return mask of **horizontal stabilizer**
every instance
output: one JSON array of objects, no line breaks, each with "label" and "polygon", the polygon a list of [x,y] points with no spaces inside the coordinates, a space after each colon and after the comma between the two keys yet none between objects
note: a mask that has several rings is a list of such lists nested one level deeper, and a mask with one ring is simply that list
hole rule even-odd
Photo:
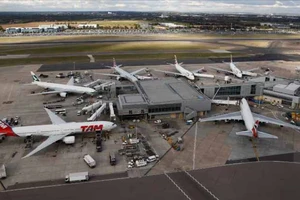
[{"label": "horizontal stabilizer", "polygon": [[[259,131],[257,131],[258,135],[258,138],[273,139],[278,139],[278,137],[270,134]],[[236,132],[236,135],[242,136],[253,137],[253,133],[250,131],[242,131],[240,132]]]},{"label": "horizontal stabilizer", "polygon": [[261,138],[277,139],[279,138],[277,136],[266,133],[259,131],[258,132],[258,137]]},{"label": "horizontal stabilizer", "polygon": [[253,133],[250,131],[242,131],[240,132],[236,132],[236,135],[241,136],[253,137]]}]

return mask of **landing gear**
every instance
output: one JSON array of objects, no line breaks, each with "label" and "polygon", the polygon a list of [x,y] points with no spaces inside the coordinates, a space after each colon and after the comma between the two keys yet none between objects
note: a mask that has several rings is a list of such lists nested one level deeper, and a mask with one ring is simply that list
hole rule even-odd
[{"label": "landing gear", "polygon": [[30,136],[26,136],[26,138],[24,140],[25,144],[25,148],[32,148],[33,142],[33,138],[30,134]]},{"label": "landing gear", "polygon": [[5,135],[1,135],[0,138],[0,143],[5,140]]}]

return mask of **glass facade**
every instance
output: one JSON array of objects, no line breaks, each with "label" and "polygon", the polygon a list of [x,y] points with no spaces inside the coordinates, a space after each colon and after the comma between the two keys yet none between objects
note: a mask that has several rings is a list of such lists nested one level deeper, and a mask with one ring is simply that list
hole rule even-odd
[{"label": "glass facade", "polygon": [[181,104],[174,104],[172,105],[164,105],[149,107],[148,112],[150,113],[154,113],[169,112],[173,112],[180,111],[181,109]]},{"label": "glass facade", "polygon": [[251,94],[256,94],[256,85],[251,85]]},{"label": "glass facade", "polygon": [[218,92],[217,95],[240,95],[241,93],[241,86],[233,86],[229,87],[221,87],[219,91],[219,88],[215,88],[215,93]]}]

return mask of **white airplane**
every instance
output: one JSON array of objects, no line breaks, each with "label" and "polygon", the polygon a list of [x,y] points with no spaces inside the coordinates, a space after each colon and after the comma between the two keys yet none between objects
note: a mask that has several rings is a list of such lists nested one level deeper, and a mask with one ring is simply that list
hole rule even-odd
[{"label": "white airplane", "polygon": [[144,68],[140,69],[133,72],[128,72],[121,68],[119,68],[123,65],[117,65],[115,60],[113,57],[113,66],[109,68],[111,68],[115,70],[118,74],[119,75],[113,74],[99,73],[95,73],[98,74],[114,77],[116,77],[118,81],[119,80],[122,78],[124,78],[134,83],[135,82],[137,82],[139,80],[152,80],[157,79],[156,77],[152,77],[137,75],[139,73],[144,70],[146,69]]},{"label": "white airplane", "polygon": [[232,74],[239,78],[242,78],[244,76],[251,76],[255,77],[259,74],[251,72],[257,70],[260,68],[256,68],[248,70],[243,71],[241,70],[237,67],[236,66],[233,62],[232,58],[232,54],[231,56],[230,69],[232,71],[227,70],[214,67],[210,67],[218,71],[222,71],[223,72]]},{"label": "white airplane", "polygon": [[216,116],[202,119],[198,120],[202,122],[215,121],[220,121],[225,120],[223,121],[232,120],[243,120],[247,129],[246,131],[237,132],[236,134],[241,136],[245,136],[255,138],[269,138],[276,139],[279,137],[266,133],[257,130],[260,122],[273,124],[298,129],[300,129],[300,127],[292,125],[283,121],[268,117],[254,113],[252,113],[249,106],[247,101],[243,98],[240,103],[240,111]]},{"label": "white airplane", "polygon": [[62,97],[66,97],[68,93],[87,94],[91,95],[95,94],[96,91],[94,89],[86,87],[79,86],[75,86],[74,83],[74,79],[73,77],[69,80],[67,84],[60,84],[56,83],[42,82],[32,71],[31,73],[33,80],[32,84],[39,86],[43,88],[53,90],[51,91],[50,91],[32,94],[35,95],[39,95],[54,94],[58,94]]},{"label": "white airplane", "polygon": [[214,75],[204,74],[198,73],[204,69],[204,68],[198,70],[192,71],[190,71],[186,69],[181,66],[184,63],[178,63],[176,55],[174,55],[175,60],[175,64],[171,64],[169,65],[175,66],[176,69],[179,73],[172,72],[168,71],[156,70],[154,71],[162,72],[166,74],[171,74],[177,76],[181,76],[185,77],[190,80],[195,80],[195,77],[212,78],[214,78]]},{"label": "white airplane", "polygon": [[24,158],[31,156],[36,153],[54,143],[57,141],[62,140],[66,137],[72,134],[79,133],[83,133],[100,131],[102,130],[107,131],[111,130],[117,126],[115,123],[106,121],[82,122],[70,122],[69,124],[49,110],[45,108],[46,111],[49,116],[52,123],[51,125],[21,126],[23,127],[11,127],[3,121],[0,121],[0,135],[9,136],[25,137],[40,136],[49,137],[32,151],[30,153],[23,157]]}]

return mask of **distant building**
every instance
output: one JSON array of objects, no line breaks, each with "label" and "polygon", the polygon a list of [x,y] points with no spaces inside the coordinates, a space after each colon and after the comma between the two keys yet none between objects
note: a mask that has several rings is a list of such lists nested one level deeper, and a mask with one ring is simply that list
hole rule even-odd
[{"label": "distant building", "polygon": [[37,27],[25,27],[27,28],[22,28],[21,31],[21,33],[42,33],[43,31],[44,30]]},{"label": "distant building", "polygon": [[160,25],[165,27],[172,28],[185,28],[187,27],[183,25],[179,25],[172,23],[160,23]]},{"label": "distant building", "polygon": [[9,34],[12,34],[21,33],[21,28],[19,27],[9,27],[11,28],[6,28],[6,31],[5,32]]},{"label": "distant building", "polygon": [[83,29],[83,28],[90,29],[95,29],[99,26],[96,24],[80,24],[79,23],[78,28]]}]

